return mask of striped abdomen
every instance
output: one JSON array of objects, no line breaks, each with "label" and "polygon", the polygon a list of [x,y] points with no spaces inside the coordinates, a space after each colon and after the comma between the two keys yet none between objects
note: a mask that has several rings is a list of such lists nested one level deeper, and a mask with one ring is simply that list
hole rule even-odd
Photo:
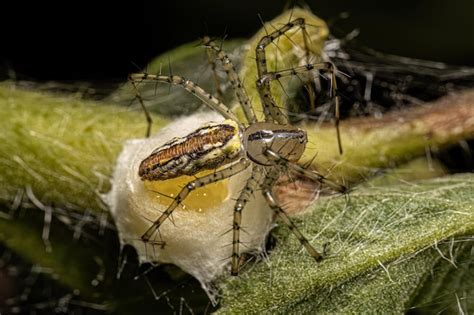
[{"label": "striped abdomen", "polygon": [[231,120],[226,120],[221,123],[216,123],[212,122],[207,124],[188,135],[181,138],[175,138],[154,150],[150,155],[141,162],[139,169],[139,175],[142,180],[163,180],[178,177],[182,175],[193,175],[203,170],[214,169],[239,157],[242,148],[239,131],[237,124]]}]

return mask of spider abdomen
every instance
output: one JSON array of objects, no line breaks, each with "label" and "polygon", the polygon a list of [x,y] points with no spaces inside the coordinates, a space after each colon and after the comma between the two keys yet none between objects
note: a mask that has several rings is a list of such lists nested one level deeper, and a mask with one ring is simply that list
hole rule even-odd
[{"label": "spider abdomen", "polygon": [[139,175],[142,180],[164,180],[186,175],[193,175],[203,170],[213,169],[237,159],[241,154],[242,147],[238,125],[229,119],[218,123],[212,122],[205,125],[186,136],[172,139],[156,149],[146,158],[141,163],[139,169]]},{"label": "spider abdomen", "polygon": [[298,161],[304,152],[307,141],[307,135],[305,131],[290,125],[283,125],[267,122],[259,122],[249,126],[244,132],[244,144],[245,150],[249,159],[258,164],[266,166],[272,165],[272,161],[267,158],[266,151],[270,150],[277,153],[286,160],[294,162]]}]

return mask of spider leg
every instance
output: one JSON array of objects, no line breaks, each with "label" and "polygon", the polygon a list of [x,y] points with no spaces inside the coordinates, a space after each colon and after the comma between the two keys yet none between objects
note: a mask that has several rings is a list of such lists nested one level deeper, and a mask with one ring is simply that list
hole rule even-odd
[{"label": "spider leg", "polygon": [[[314,110],[315,106],[315,102],[316,94],[315,88],[311,81],[314,81],[317,85],[319,81],[319,76],[314,77],[316,76],[311,77],[311,73],[309,71],[307,74],[307,82],[305,86],[307,90],[309,98],[309,102],[311,110]],[[310,52],[308,38],[309,37],[305,28],[302,29],[305,52],[305,60],[306,64],[310,64],[311,62]]]},{"label": "spider leg", "polygon": [[260,76],[257,82],[257,86],[263,86],[265,85],[270,86],[270,82],[274,80],[278,80],[283,77],[288,76],[295,76],[299,74],[306,73],[316,70],[321,70],[329,72],[331,77],[330,82],[330,93],[331,97],[334,97],[335,107],[335,124],[337,136],[338,148],[341,155],[343,152],[339,126],[340,120],[340,101],[337,95],[337,87],[336,74],[337,70],[334,64],[330,62],[323,62],[312,64],[308,63],[306,65],[284,70],[272,72],[268,72],[264,75]]},{"label": "spider leg", "polygon": [[[223,101],[224,97],[224,92],[221,87],[221,81],[217,72],[217,68],[216,57],[214,52],[210,50],[206,50],[207,60],[208,58],[208,63],[211,67],[211,68],[213,75],[214,83],[216,90],[217,98],[221,101]],[[206,38],[205,36],[204,41]]]},{"label": "spider leg", "polygon": [[249,124],[257,122],[255,114],[253,110],[248,96],[245,90],[237,73],[233,64],[225,52],[218,46],[208,37],[204,37],[203,44],[208,48],[214,51],[216,56],[221,62],[234,91],[244,112],[246,118]]},{"label": "spider leg", "polygon": [[[212,109],[216,111],[221,114],[224,118],[230,119],[238,123],[239,127],[243,128],[243,127],[238,119],[230,109],[215,97],[210,94],[203,89],[195,83],[189,80],[179,76],[173,75],[169,76],[163,75],[153,75],[145,73],[136,73],[129,75],[129,81],[136,87],[137,82],[139,83],[149,81],[153,81],[162,83],[166,83],[172,85],[178,85],[183,87],[187,91],[194,95],[202,101]],[[145,108],[144,102],[142,97],[139,97],[140,93],[136,95],[142,107]]]},{"label": "spider leg", "polygon": [[[300,27],[303,33],[303,37],[305,49],[306,66],[300,67],[304,69],[308,67],[314,69],[318,69],[317,65],[322,65],[323,69],[325,66],[331,74],[331,94],[335,99],[335,124],[337,136],[339,151],[342,155],[343,150],[342,147],[339,127],[340,113],[339,97],[336,94],[337,89],[336,78],[336,71],[333,63],[325,63],[312,65],[308,62],[310,61],[308,36],[306,30],[306,26],[304,18],[297,18],[271,33],[263,37],[258,44],[256,48],[256,54],[258,75],[257,88],[261,99],[266,121],[275,121],[280,124],[288,124],[288,121],[276,104],[271,94],[270,81],[276,79],[286,74],[274,72],[275,77],[271,79],[265,77],[269,73],[267,66],[265,48],[276,39],[282,36],[286,36],[286,32],[295,27]],[[296,75],[290,70],[285,70],[290,72],[285,75]],[[312,98],[312,87],[309,92]]]},{"label": "spider leg", "polygon": [[139,91],[136,81],[131,81],[131,82],[136,94],[136,97],[139,101],[141,107],[145,114],[146,119],[147,123],[147,127],[146,136],[148,138],[150,136],[152,123],[153,123],[151,116],[145,105],[142,97]]},{"label": "spider leg", "polygon": [[234,207],[233,230],[233,240],[231,275],[238,275],[240,263],[240,255],[239,251],[240,239],[241,219],[242,211],[245,207],[250,198],[254,192],[258,187],[263,173],[260,167],[256,166],[252,169],[252,174],[248,179],[245,186],[239,196]]},{"label": "spider leg", "polygon": [[250,165],[250,161],[246,158],[242,158],[241,160],[221,170],[215,172],[211,174],[198,178],[190,182],[184,186],[173,201],[163,213],[155,220],[150,228],[142,235],[141,239],[145,242],[149,242],[155,232],[157,232],[162,223],[170,216],[177,206],[181,204],[192,190],[199,188],[204,186],[230,177],[246,169]]},{"label": "spider leg", "polygon": [[269,205],[271,209],[277,213],[277,214],[288,227],[291,231],[305,248],[308,253],[317,261],[321,261],[323,257],[309,242],[306,237],[302,234],[286,213],[278,203],[271,191],[272,191],[272,187],[275,181],[278,177],[279,171],[277,168],[273,168],[269,175],[266,179],[264,183],[263,194]]},{"label": "spider leg", "polygon": [[341,193],[348,193],[348,188],[333,181],[325,177],[325,176],[314,170],[308,170],[298,165],[287,160],[277,153],[267,148],[264,153],[268,158],[274,161],[275,165],[279,165],[290,169],[301,175],[303,175],[311,179],[322,183]]},{"label": "spider leg", "polygon": [[[257,88],[261,99],[266,121],[275,121],[280,124],[288,124],[288,121],[276,104],[271,94],[270,81],[266,80],[260,81],[268,72],[266,59],[265,48],[276,39],[283,35],[294,27],[300,27],[303,31],[304,35],[305,22],[303,18],[297,18],[271,33],[261,38],[261,39],[257,45],[256,49],[257,69],[258,73]],[[307,45],[306,35],[305,38],[305,45]]]}]

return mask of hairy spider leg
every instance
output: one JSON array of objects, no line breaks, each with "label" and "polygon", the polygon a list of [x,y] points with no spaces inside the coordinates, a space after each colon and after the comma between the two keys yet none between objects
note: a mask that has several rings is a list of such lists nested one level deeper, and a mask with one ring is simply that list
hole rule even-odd
[{"label": "hairy spider leg", "polygon": [[263,184],[263,195],[267,201],[270,207],[282,220],[286,224],[290,230],[304,247],[309,254],[311,256],[318,262],[322,260],[323,256],[310,244],[308,240],[299,230],[286,213],[278,203],[272,192],[272,188],[279,176],[280,171],[277,167],[272,167],[270,172],[267,176]]},{"label": "hairy spider leg", "polygon": [[222,102],[224,101],[224,92],[222,88],[221,87],[221,80],[218,74],[217,69],[216,55],[215,54],[212,50],[207,49],[206,52],[208,63],[211,67],[211,69],[213,76],[214,83],[216,91],[217,98]]},{"label": "hairy spider leg", "polygon": [[147,124],[146,136],[148,139],[149,135],[150,137],[152,124],[153,122],[151,116],[145,105],[142,97],[139,91],[137,84],[137,82],[135,81],[130,80],[133,87],[134,88],[136,97],[138,100],[142,109],[144,112],[146,118]]},{"label": "hairy spider leg", "polygon": [[208,37],[203,37],[203,44],[210,50],[215,52],[216,57],[220,60],[230,82],[233,89],[242,108],[248,124],[251,124],[257,122],[256,116],[253,109],[252,109],[250,100],[244,88],[232,62],[225,52],[218,46]]},{"label": "hairy spider leg", "polygon": [[175,208],[183,202],[186,198],[190,192],[197,188],[203,187],[207,185],[233,176],[243,171],[250,165],[250,160],[243,158],[235,163],[221,170],[215,172],[211,174],[198,178],[190,182],[184,186],[173,201],[157,220],[155,220],[150,228],[142,235],[141,239],[145,242],[149,242],[154,233],[157,232],[162,223],[171,215]]},{"label": "hairy spider leg", "polygon": [[[144,73],[137,73],[129,75],[129,79],[134,85],[138,82],[155,81],[155,82],[166,83],[172,85],[182,86],[186,90],[197,97],[212,109],[216,111],[226,118],[234,121],[243,129],[242,125],[238,119],[232,111],[218,99],[207,92],[191,80],[186,79],[180,76],[172,75],[173,76],[159,75],[155,75]],[[144,108],[144,104],[143,99],[140,95],[137,88],[137,97]]]},{"label": "hairy spider leg", "polygon": [[[311,72],[307,72],[307,84],[305,84],[306,87],[308,92],[309,98],[310,108],[313,109],[315,108],[315,97],[316,93],[315,88],[311,82],[317,78],[320,79],[317,77],[312,77],[310,76]],[[305,54],[305,60],[306,64],[310,64],[311,62],[310,58],[310,54],[308,38],[309,38],[308,34],[306,30],[306,25],[302,23],[301,27],[301,31],[302,30]]]},{"label": "hairy spider leg", "polygon": [[[337,95],[336,70],[334,64],[328,62],[313,64],[309,64],[309,48],[308,37],[306,31],[306,27],[304,18],[298,18],[281,27],[270,34],[263,37],[259,42],[256,48],[256,54],[258,75],[257,86],[262,103],[263,108],[266,121],[274,121],[280,124],[288,124],[288,120],[275,103],[271,93],[270,84],[272,80],[277,80],[281,77],[287,75],[293,75],[315,69],[327,70],[331,75],[331,96],[335,98],[335,124],[340,155],[343,151],[341,141],[339,125],[340,117],[340,103]],[[300,27],[303,33],[303,37],[305,48],[306,59],[307,65],[302,67],[298,67],[301,71],[294,73],[291,69],[282,71],[268,72],[265,52],[265,48],[276,39],[283,35],[294,27]],[[270,74],[271,78],[265,78],[267,74]],[[311,99],[311,91],[309,91]]]},{"label": "hairy spider leg", "polygon": [[261,167],[254,165],[251,176],[248,178],[245,186],[241,192],[236,202],[234,207],[233,230],[232,254],[231,275],[238,275],[240,263],[240,254],[239,250],[240,242],[240,238],[241,220],[242,212],[254,192],[258,187],[261,182],[262,176],[264,173]]},{"label": "hairy spider leg", "polygon": [[297,18],[271,33],[261,38],[261,39],[257,45],[256,50],[257,69],[258,73],[257,88],[261,99],[266,122],[267,121],[274,121],[280,124],[288,124],[288,120],[275,103],[275,102],[271,94],[270,81],[264,81],[260,85],[260,79],[268,73],[266,58],[265,48],[276,39],[283,35],[294,27],[301,27],[305,22],[303,18]]}]

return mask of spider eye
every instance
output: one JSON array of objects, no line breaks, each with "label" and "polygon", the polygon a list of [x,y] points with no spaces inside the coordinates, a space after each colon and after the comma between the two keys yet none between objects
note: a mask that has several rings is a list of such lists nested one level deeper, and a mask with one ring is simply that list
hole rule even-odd
[{"label": "spider eye", "polygon": [[260,130],[260,135],[262,139],[269,139],[273,137],[273,132],[264,130],[262,130],[261,132]]},{"label": "spider eye", "polygon": [[265,130],[260,130],[249,135],[248,140],[250,141],[268,139],[272,139],[273,137],[273,132]]}]

